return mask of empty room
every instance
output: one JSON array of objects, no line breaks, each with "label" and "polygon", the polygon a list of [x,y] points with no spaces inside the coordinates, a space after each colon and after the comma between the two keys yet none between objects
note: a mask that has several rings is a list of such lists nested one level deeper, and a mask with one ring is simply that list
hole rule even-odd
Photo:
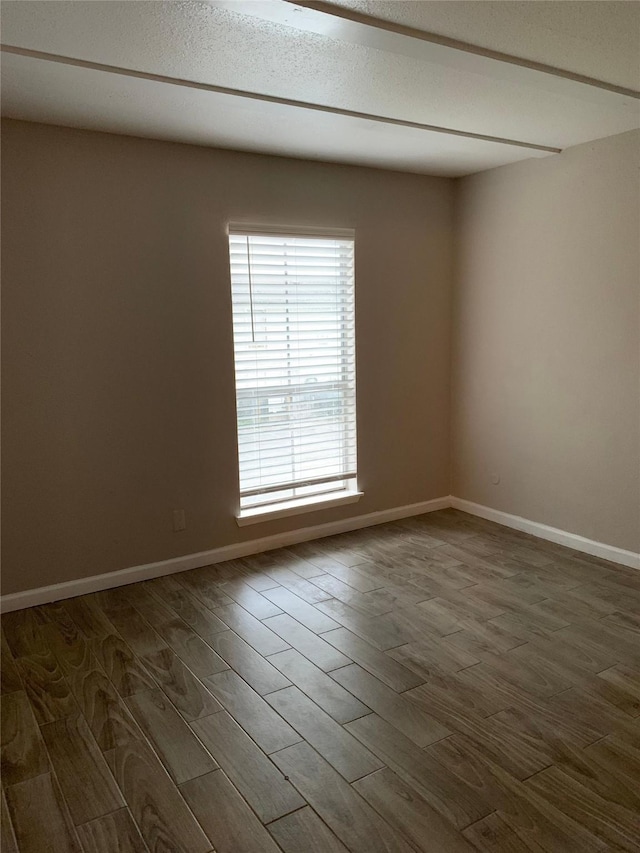
[{"label": "empty room", "polygon": [[536,0],[4,0],[2,16],[2,471],[1,848],[4,853],[568,853],[640,850],[640,1]]}]

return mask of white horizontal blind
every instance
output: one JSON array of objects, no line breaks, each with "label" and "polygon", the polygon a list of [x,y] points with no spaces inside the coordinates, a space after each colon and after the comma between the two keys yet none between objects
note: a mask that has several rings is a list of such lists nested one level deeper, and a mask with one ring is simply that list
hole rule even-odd
[{"label": "white horizontal blind", "polygon": [[354,316],[354,242],[352,237],[269,233],[231,229],[229,238],[232,290],[241,509],[275,503],[299,497],[338,491],[353,485],[356,471],[355,361]]}]

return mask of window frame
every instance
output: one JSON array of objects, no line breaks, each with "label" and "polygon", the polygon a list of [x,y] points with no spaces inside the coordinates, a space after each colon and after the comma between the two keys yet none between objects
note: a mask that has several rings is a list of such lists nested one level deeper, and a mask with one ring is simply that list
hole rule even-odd
[{"label": "window frame", "polygon": [[[357,403],[357,384],[355,390],[353,421],[355,432],[356,471],[342,480],[344,486],[311,494],[295,495],[295,488],[304,489],[303,481],[292,488],[285,483],[280,491],[294,491],[294,496],[281,498],[247,507],[241,506],[240,466],[239,402],[236,369],[236,343],[235,328],[232,328],[234,367],[235,423],[237,453],[236,468],[238,477],[236,510],[235,515],[238,526],[245,526],[273,519],[286,517],[356,502],[364,495],[359,489],[357,478]],[[262,225],[235,222],[227,224],[227,248],[230,266],[229,271],[230,290],[233,309],[233,279],[231,269],[230,236],[266,236],[289,238],[333,239],[353,241],[354,264],[353,281],[353,367],[355,384],[356,355],[355,318],[356,302],[355,279],[355,253],[356,235],[353,229]],[[260,491],[264,494],[270,491],[276,494],[275,488],[267,487]]]}]

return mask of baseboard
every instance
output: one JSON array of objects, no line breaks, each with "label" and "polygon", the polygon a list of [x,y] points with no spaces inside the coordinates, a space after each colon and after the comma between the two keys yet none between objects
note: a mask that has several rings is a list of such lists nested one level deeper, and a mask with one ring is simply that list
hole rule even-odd
[{"label": "baseboard", "polygon": [[295,529],[274,535],[237,543],[210,550],[143,565],[133,567],[6,595],[0,598],[0,612],[8,612],[167,575],[205,566],[302,542],[326,537],[446,508],[451,505],[449,495],[436,499],[344,519],[319,525]]},{"label": "baseboard", "polygon": [[232,544],[218,548],[165,560],[24,591],[0,597],[0,612],[8,612],[180,572],[303,542],[326,537],[450,507],[582,552],[636,569],[640,569],[640,554],[602,543],[556,528],[452,496],[444,497],[318,525],[301,528],[270,536]]},{"label": "baseboard", "polygon": [[450,500],[450,506],[459,510],[567,547],[594,556],[635,569],[640,569],[640,554],[593,540],[553,527],[452,496]]}]

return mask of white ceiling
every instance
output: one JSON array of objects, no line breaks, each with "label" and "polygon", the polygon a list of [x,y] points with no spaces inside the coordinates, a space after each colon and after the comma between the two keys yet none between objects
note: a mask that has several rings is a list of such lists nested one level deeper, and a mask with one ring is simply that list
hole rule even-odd
[{"label": "white ceiling", "polygon": [[[211,2],[90,0],[67,2],[8,0],[2,4],[3,45],[54,55],[48,58],[3,53],[2,113],[14,118],[221,147],[454,176],[549,153],[535,146],[559,149],[640,126],[640,102],[626,95],[506,62],[363,25],[277,0]],[[562,64],[561,46],[565,44],[565,69],[623,87],[637,87],[640,30],[629,33],[640,4],[611,2],[531,3],[507,2],[343,2],[339,5],[432,32],[556,66]],[[216,86],[315,105],[314,109],[207,90]],[[326,109],[360,113],[396,120],[400,125],[340,114]],[[567,7],[566,14],[534,12],[529,7]],[[414,123],[451,129],[461,136],[401,124]],[[474,134],[520,142],[523,146],[465,136]],[[49,60],[69,56],[81,64]],[[116,67],[112,70],[92,67],[91,63]],[[458,10],[469,6],[467,17]]]}]

